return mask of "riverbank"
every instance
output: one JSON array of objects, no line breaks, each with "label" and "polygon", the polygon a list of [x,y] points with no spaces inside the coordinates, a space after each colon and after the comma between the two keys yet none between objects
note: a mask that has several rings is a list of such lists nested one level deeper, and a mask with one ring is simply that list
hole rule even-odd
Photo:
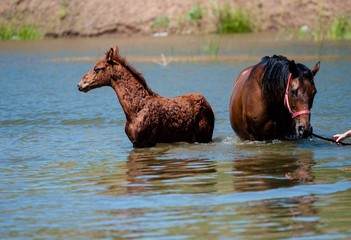
[{"label": "riverbank", "polygon": [[[237,32],[262,32],[295,31],[310,32],[315,34],[326,33],[331,29],[334,21],[351,15],[351,2],[339,0],[334,1],[302,0],[297,1],[253,0],[215,0],[211,1],[201,0],[175,0],[153,1],[137,0],[133,1],[113,0],[102,0],[72,1],[54,0],[50,1],[30,0],[17,1],[9,0],[1,0],[0,5],[0,24],[14,28],[26,27],[30,26],[38,30],[43,36],[56,38],[61,37],[93,37],[114,34],[133,36],[138,35],[147,35],[164,36],[174,34],[205,34],[222,32],[226,33]],[[343,25],[351,25],[348,17]],[[226,28],[223,31],[223,24]]]}]

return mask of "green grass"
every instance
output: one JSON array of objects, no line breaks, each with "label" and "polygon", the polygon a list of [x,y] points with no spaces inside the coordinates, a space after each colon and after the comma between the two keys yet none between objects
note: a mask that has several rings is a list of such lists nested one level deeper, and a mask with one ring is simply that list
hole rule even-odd
[{"label": "green grass", "polygon": [[253,24],[251,19],[248,13],[240,9],[236,9],[232,8],[229,4],[221,5],[216,1],[212,1],[212,12],[215,17],[215,21],[217,28],[217,32],[222,34],[243,33],[247,33],[252,32]]},{"label": "green grass", "polygon": [[187,17],[191,23],[195,24],[199,24],[199,23],[203,18],[203,10],[201,6],[201,5],[197,4],[199,5],[194,6],[191,10],[190,9],[187,15]]},{"label": "green grass", "polygon": [[170,24],[170,20],[169,17],[165,16],[157,16],[151,23],[151,29],[158,31],[166,31]]},{"label": "green grass", "polygon": [[333,39],[351,39],[351,19],[350,17],[345,15],[346,16],[340,16],[333,19],[329,28],[328,34],[328,38]]},{"label": "green grass", "polygon": [[200,52],[204,53],[211,57],[212,58],[216,59],[218,57],[220,46],[219,40],[215,39],[210,41],[209,44],[205,44],[205,45],[201,47]]},{"label": "green grass", "polygon": [[0,25],[0,40],[31,40],[42,39],[43,35],[36,27],[32,26],[12,27],[13,26]]}]

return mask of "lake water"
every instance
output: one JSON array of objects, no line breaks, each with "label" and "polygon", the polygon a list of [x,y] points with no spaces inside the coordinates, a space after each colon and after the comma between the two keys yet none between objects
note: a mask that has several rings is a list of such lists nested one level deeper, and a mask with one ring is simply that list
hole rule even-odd
[{"label": "lake water", "polygon": [[[351,128],[351,41],[332,42],[296,41],[262,35],[244,35],[240,36],[209,36],[153,38],[149,37],[51,40],[28,42],[0,42],[0,236],[4,239],[260,239],[351,239],[351,146],[341,147],[315,138],[290,142],[274,141],[269,143],[240,141],[231,129],[228,118],[229,98],[235,78],[244,67],[257,63],[265,55],[281,54],[311,67],[320,59],[321,68],[316,77],[317,94],[315,99],[311,120],[315,133],[328,137]],[[85,94],[78,91],[76,85],[80,79],[108,49],[118,43],[121,52],[145,77],[150,87],[159,94],[170,97],[192,92],[203,93],[213,107],[216,117],[214,140],[211,144],[190,144],[186,143],[160,144],[150,149],[134,149],[124,132],[125,117],[112,88],[101,88]],[[154,62],[161,61],[161,53],[172,62],[165,67]]]}]

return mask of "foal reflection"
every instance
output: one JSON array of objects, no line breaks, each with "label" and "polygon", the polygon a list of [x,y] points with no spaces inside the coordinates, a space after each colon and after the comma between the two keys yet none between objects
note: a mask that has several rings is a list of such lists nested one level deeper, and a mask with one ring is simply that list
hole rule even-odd
[{"label": "foal reflection", "polygon": [[195,159],[191,158],[183,159],[171,157],[167,153],[167,148],[159,151],[149,150],[135,150],[130,153],[127,163],[127,172],[126,174],[127,182],[126,186],[128,193],[137,193],[151,191],[157,191],[157,193],[177,193],[212,192],[216,183],[216,178],[207,177],[212,173],[216,172],[215,165],[213,161],[205,159]]}]

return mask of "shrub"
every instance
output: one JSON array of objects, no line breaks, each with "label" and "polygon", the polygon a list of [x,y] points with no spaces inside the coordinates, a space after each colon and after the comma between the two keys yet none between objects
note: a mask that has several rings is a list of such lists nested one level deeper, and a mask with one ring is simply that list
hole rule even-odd
[{"label": "shrub", "polygon": [[251,20],[249,14],[240,9],[234,9],[228,4],[223,5],[219,4],[217,0],[212,0],[212,13],[217,30],[218,33],[227,33],[225,34],[234,33],[245,33],[252,32],[253,25]]},{"label": "shrub", "polygon": [[228,6],[224,6],[219,9],[218,16],[218,32],[221,33],[227,33],[225,34],[234,33],[247,33],[252,31],[252,25],[251,21],[249,17],[244,11],[239,9],[237,10],[233,9]]},{"label": "shrub", "polygon": [[156,18],[151,22],[151,28],[155,31],[163,31],[167,30],[168,26],[169,28],[170,21],[169,17],[165,16],[160,16]]},{"label": "shrub", "polygon": [[190,22],[195,24],[199,24],[199,23],[203,18],[203,11],[201,6],[199,5],[197,5],[191,9],[188,13],[187,15]]},{"label": "shrub", "polygon": [[329,28],[328,37],[332,39],[340,39],[351,38],[351,18],[348,16],[339,16],[332,20],[330,27]]}]

